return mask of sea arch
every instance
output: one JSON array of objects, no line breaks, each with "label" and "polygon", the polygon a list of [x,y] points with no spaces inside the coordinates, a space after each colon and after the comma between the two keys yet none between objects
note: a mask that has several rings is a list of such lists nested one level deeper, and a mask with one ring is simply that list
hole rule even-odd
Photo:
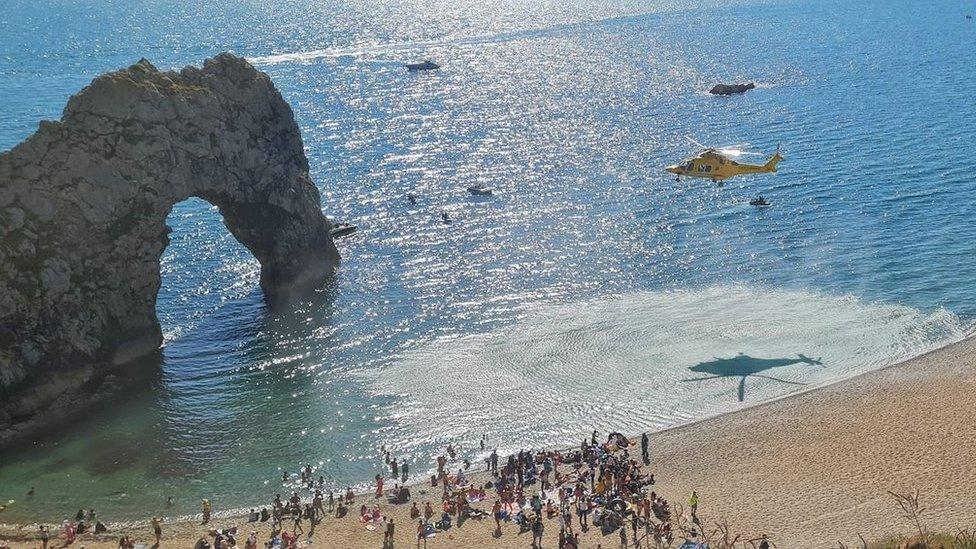
[{"label": "sea arch", "polygon": [[267,298],[284,298],[293,290],[319,284],[336,270],[340,257],[329,234],[330,224],[322,212],[319,192],[311,180],[300,134],[292,112],[266,74],[257,71],[243,59],[223,53],[200,67],[188,67],[178,72],[162,72],[144,59],[126,69],[101,76],[69,100],[60,122],[42,122],[36,133],[0,157],[0,397],[0,442],[30,429],[41,411],[69,409],[95,387],[109,369],[157,349],[163,340],[154,304],[161,283],[160,258],[169,241],[166,219],[175,204],[195,196],[218,207],[228,230],[261,262],[261,286]]}]

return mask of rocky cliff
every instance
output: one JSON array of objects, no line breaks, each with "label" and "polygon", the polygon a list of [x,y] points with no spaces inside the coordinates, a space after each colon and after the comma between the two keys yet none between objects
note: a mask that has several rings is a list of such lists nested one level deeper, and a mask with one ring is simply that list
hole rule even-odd
[{"label": "rocky cliff", "polygon": [[121,364],[156,350],[163,341],[154,306],[160,284],[159,259],[168,242],[167,216],[176,203],[194,196],[218,206],[228,230],[261,262],[261,285],[267,297],[279,296],[296,287],[320,283],[335,270],[339,257],[329,233],[330,226],[321,210],[319,192],[310,180],[301,137],[291,110],[266,75],[234,55],[223,54],[205,62],[203,68],[188,67],[178,72],[161,72],[144,59],[126,69],[101,76],[69,100],[60,122],[41,122],[37,132],[11,150],[0,154],[0,444],[36,425],[42,413],[67,409],[98,390],[101,380]]}]

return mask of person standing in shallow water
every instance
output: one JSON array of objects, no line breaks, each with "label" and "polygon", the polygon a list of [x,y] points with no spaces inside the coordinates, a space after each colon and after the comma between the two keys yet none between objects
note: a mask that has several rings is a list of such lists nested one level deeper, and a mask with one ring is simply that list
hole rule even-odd
[{"label": "person standing in shallow water", "polygon": [[405,461],[404,461],[401,468],[402,470],[402,482],[406,482],[408,479],[409,470],[409,466],[407,462]]}]

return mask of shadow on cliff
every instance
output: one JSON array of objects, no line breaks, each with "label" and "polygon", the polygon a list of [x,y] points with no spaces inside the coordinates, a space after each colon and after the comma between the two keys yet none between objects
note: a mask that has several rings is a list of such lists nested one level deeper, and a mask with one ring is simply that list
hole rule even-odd
[{"label": "shadow on cliff", "polygon": [[[13,462],[18,457],[41,455],[53,458],[39,463],[42,471],[50,472],[92,462],[91,457],[67,456],[55,457],[57,448],[62,445],[66,446],[78,439],[83,439],[99,429],[100,423],[107,416],[116,415],[116,411],[131,406],[137,406],[160,383],[162,376],[163,353],[160,349],[127,362],[103,370],[79,386],[71,388],[61,395],[57,406],[47,411],[42,418],[32,417],[28,421],[17,424],[23,433],[12,440],[29,441],[29,444],[8,444],[0,446],[0,464]],[[107,470],[124,467],[125,459],[101,459],[92,474],[102,474]]]},{"label": "shadow on cliff", "polygon": [[686,382],[710,380],[724,378],[740,378],[737,395],[740,402],[744,401],[746,378],[751,377],[756,377],[793,385],[805,385],[804,383],[785,380],[761,373],[772,369],[797,364],[804,364],[814,366],[824,366],[820,359],[812,359],[802,354],[797,354],[796,358],[789,357],[779,358],[759,358],[740,353],[733,358],[721,358],[715,357],[711,360],[702,362],[694,366],[688,367],[690,371],[707,374],[707,376],[682,380]]}]

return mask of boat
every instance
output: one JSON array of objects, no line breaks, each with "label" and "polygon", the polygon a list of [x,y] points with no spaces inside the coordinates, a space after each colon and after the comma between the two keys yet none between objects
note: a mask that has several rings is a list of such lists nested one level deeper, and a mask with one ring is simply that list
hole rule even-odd
[{"label": "boat", "polygon": [[407,69],[411,71],[421,71],[436,70],[442,67],[429,59],[419,63],[410,63],[406,64]]},{"label": "boat", "polygon": [[762,207],[767,207],[771,205],[771,203],[763,197],[760,196],[756,198],[749,201],[749,205],[753,206]]},{"label": "boat", "polygon": [[473,185],[467,188],[469,193],[475,196],[490,196],[493,194],[493,190],[491,188],[479,183],[480,184]]},{"label": "boat", "polygon": [[336,223],[330,231],[331,238],[337,238],[349,235],[356,232],[359,227],[348,222]]}]

